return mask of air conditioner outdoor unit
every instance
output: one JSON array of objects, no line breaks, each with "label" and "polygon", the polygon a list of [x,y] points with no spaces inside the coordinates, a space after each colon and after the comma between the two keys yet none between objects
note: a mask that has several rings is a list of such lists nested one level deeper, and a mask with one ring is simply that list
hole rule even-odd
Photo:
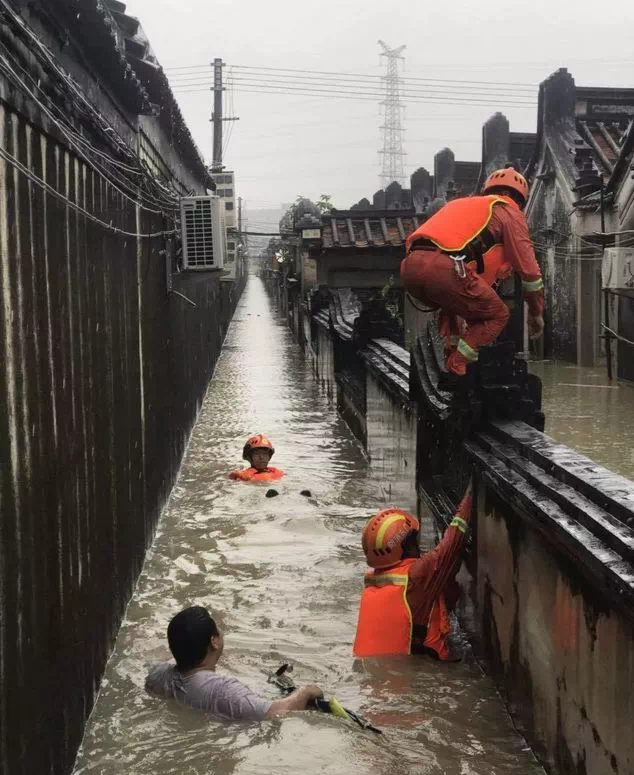
[{"label": "air conditioner outdoor unit", "polygon": [[602,285],[604,289],[626,291],[634,292],[634,248],[617,247],[615,248],[606,248],[603,258],[602,269]]},{"label": "air conditioner outdoor unit", "polygon": [[181,197],[181,221],[183,248],[183,263],[185,269],[194,270],[200,270],[219,269],[223,267],[226,250],[226,229],[224,223],[224,203],[220,197],[216,196]]}]

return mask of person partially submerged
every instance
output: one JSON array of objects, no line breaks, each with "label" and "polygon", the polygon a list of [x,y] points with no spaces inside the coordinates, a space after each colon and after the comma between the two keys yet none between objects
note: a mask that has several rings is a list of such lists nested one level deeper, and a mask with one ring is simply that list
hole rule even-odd
[{"label": "person partially submerged", "polygon": [[454,608],[460,594],[455,577],[459,569],[468,531],[472,508],[471,491],[469,487],[441,540],[435,548],[422,554],[419,547],[419,520],[403,509],[391,508],[381,511],[369,520],[363,532],[362,545],[370,570],[365,576],[353,653],[360,658],[385,655],[427,654],[443,661],[456,661],[447,643],[451,628],[448,613]]},{"label": "person partially submerged", "polygon": [[285,475],[282,470],[268,465],[275,451],[271,441],[263,434],[257,434],[248,439],[243,449],[243,459],[249,462],[249,468],[234,471],[229,474],[229,478],[240,481],[269,482],[281,479]]},{"label": "person partially submerged", "polygon": [[323,697],[323,693],[317,685],[309,685],[295,689],[290,695],[273,701],[262,698],[239,680],[216,672],[216,666],[224,650],[224,637],[206,608],[198,605],[184,609],[174,616],[169,624],[167,632],[169,647],[175,662],[165,662],[154,665],[146,678],[145,687],[150,694],[167,699],[174,699],[178,703],[228,720],[262,720],[282,716],[294,710],[305,710],[312,701]]}]

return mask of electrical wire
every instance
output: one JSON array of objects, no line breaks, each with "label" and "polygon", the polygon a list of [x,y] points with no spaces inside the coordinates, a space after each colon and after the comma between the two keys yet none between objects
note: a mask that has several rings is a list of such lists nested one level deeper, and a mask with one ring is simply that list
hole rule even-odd
[{"label": "electrical wire", "polygon": [[[0,4],[4,7],[8,14],[19,27],[36,45],[36,51],[31,47],[31,52],[42,57],[64,83],[75,95],[89,112],[103,133],[116,147],[119,153],[138,164],[138,158],[123,139],[93,106],[68,73],[63,70],[52,53],[19,15],[13,9],[6,0],[0,0]],[[143,209],[159,213],[166,209],[176,209],[175,204],[176,195],[166,190],[153,176],[149,176],[147,170],[139,172],[154,185],[164,190],[170,198],[169,205],[165,200],[153,199],[151,204],[158,204],[162,209],[139,205],[139,200],[149,202],[138,189],[133,191],[132,198],[119,189],[108,176],[113,176],[112,171],[104,170],[102,165],[100,170],[94,160],[89,159],[86,154],[77,147],[77,143],[89,146],[91,150],[115,165],[122,165],[119,161],[96,149],[64,121],[57,120],[26,85],[13,69],[6,58],[4,63],[18,83],[59,128],[69,141],[84,159],[99,175],[103,177],[125,197]],[[129,181],[124,182],[119,178],[119,185],[137,185]],[[128,172],[139,174],[136,169],[129,168]],[[26,72],[18,62],[21,71]],[[40,91],[45,92],[36,84]]]},{"label": "electrical wire", "polygon": [[[103,166],[89,158],[75,138],[74,131],[70,131],[64,123],[56,118],[53,114],[23,81],[11,66],[5,55],[0,55],[0,70],[4,71],[16,85],[30,97],[63,134],[71,146],[85,162],[104,178],[124,197],[135,204],[150,212],[159,213],[168,207],[159,201],[152,201],[153,205],[160,204],[164,205],[163,210],[148,206],[150,200],[145,200],[140,192],[133,191],[132,196],[119,186],[126,186],[125,182],[118,178],[116,183],[107,176],[114,177],[112,171],[105,170]],[[145,205],[139,204],[139,200],[145,201]]]},{"label": "electrical wire", "polygon": [[[337,80],[346,79],[377,81],[386,79],[384,75],[379,75],[363,73],[354,73],[335,71],[324,71],[308,69],[282,68],[253,66],[231,65],[232,69],[239,71],[255,71],[259,73],[272,73],[279,72],[289,74],[285,77],[303,77],[307,75],[325,77],[331,77]],[[445,84],[465,84],[469,83],[479,86],[499,86],[504,88],[513,87],[524,90],[535,90],[538,85],[516,82],[482,81],[475,79],[471,80],[399,76],[399,81],[408,82],[434,83]],[[166,72],[183,72],[187,70],[204,70],[204,66],[195,66],[187,68],[176,67],[166,68]]]},{"label": "electrical wire", "polygon": [[[360,90],[365,93],[376,94],[385,94],[385,84],[341,80],[337,81],[332,81],[315,78],[294,78],[290,79],[278,76],[271,77],[236,73],[232,71],[230,77],[233,82],[254,83],[266,86],[276,86],[283,85],[300,87],[341,88],[348,90]],[[487,87],[461,86],[454,86],[434,84],[400,84],[399,92],[414,94],[420,93],[466,95],[483,98],[502,97],[508,97],[536,102],[536,91],[528,92],[521,92],[517,90]],[[213,82],[206,75],[188,79],[171,79],[172,86],[179,88],[196,86],[212,88]]]},{"label": "electrical wire", "polygon": [[[536,99],[527,100],[520,96],[507,93],[495,93],[491,94],[462,91],[441,90],[437,91],[429,90],[402,90],[396,95],[399,99],[409,102],[436,100],[448,104],[482,104],[487,105],[500,104],[514,106],[536,107],[537,103]],[[303,93],[337,95],[341,94],[375,100],[385,99],[385,90],[366,89],[342,86],[336,88],[322,84],[291,84],[280,82],[234,78],[228,85],[240,90],[251,89],[274,90],[285,92],[299,92]],[[194,90],[201,91],[199,84],[174,84],[175,91],[186,92]],[[406,107],[403,103],[400,107]]]},{"label": "electrical wire", "polygon": [[634,342],[620,335],[614,331],[602,322],[601,327],[605,330],[615,339],[624,343],[634,346]]},{"label": "electrical wire", "polygon": [[154,238],[162,236],[168,236],[176,233],[176,229],[168,230],[163,230],[151,233],[128,232],[112,225],[100,219],[56,190],[49,184],[30,170],[24,165],[14,156],[5,149],[0,146],[0,156],[33,183],[37,185],[45,192],[62,202],[65,206],[69,207],[98,225],[115,233],[124,236],[128,236],[136,238]]},{"label": "electrical wire", "polygon": [[[283,84],[301,87],[301,86],[335,88],[343,88],[349,90],[360,90],[374,94],[385,94],[386,84],[369,84],[364,82],[332,81],[306,78],[289,79],[277,76],[272,77],[232,73],[231,77],[234,82],[243,82],[269,84],[274,85]],[[466,94],[480,97],[503,96],[535,101],[535,92],[521,92],[514,90],[487,87],[451,86],[436,84],[417,85],[413,84],[400,84],[398,91],[403,93]],[[179,86],[187,84],[200,85],[201,81],[195,80],[177,82]]]},{"label": "electrical wire", "polygon": [[[243,86],[235,86],[236,93],[270,94],[274,95],[312,97],[318,97],[323,100],[332,99],[339,99],[377,102],[378,96],[349,93],[327,90],[307,90],[282,87],[278,89],[250,88]],[[445,99],[441,97],[410,97],[406,95],[400,95],[410,103],[419,103],[445,105],[456,105],[464,107],[494,107],[498,106],[513,107],[517,109],[535,109],[537,103],[529,103],[499,100],[479,101],[464,99]],[[181,89],[174,88],[175,93],[184,94],[192,94],[210,91],[208,89],[193,88]]]},{"label": "electrical wire", "polygon": [[[360,82],[326,81],[319,79],[292,79],[276,76],[271,77],[234,73],[233,68],[227,78],[229,83],[278,88],[287,87],[308,90],[344,90],[351,93],[361,93],[376,96],[385,95],[385,84]],[[465,96],[482,99],[506,97],[536,104],[535,92],[522,93],[515,90],[462,86],[452,86],[432,84],[421,86],[405,84],[398,92],[413,96]],[[213,82],[207,74],[205,77],[183,80],[173,80],[172,85],[179,89],[194,87],[200,88],[213,87]]]}]

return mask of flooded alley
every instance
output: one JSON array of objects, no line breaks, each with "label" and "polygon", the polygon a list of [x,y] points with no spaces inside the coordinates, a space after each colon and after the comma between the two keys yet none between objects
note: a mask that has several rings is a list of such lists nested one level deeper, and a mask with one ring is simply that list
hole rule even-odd
[{"label": "flooded alley", "polygon": [[[343,773],[481,775],[541,772],[522,738],[515,731],[491,682],[470,659],[458,664],[441,664],[425,658],[354,661],[351,651],[365,564],[359,538],[365,519],[386,503],[359,444],[319,390],[309,366],[259,280],[252,275],[234,317],[175,488],[117,640],[75,768],[75,775],[167,775],[278,775],[282,773]],[[377,737],[341,720],[316,713],[296,713],[282,719],[260,723],[225,723],[148,696],[144,690],[144,677],[151,663],[169,658],[165,634],[168,621],[179,610],[194,603],[207,606],[226,633],[225,653],[218,670],[239,678],[266,697],[278,697],[264,675],[286,661],[293,662],[296,683],[315,682],[385,730]],[[287,471],[276,498],[265,498],[266,486],[228,481],[227,472],[238,467],[245,438],[259,431],[270,436],[276,448],[274,464]],[[309,488],[311,499],[299,494]]]},{"label": "flooded alley", "polygon": [[634,415],[634,385],[620,380],[608,380],[605,367],[581,367],[565,362],[545,361],[530,363],[530,370],[541,378],[543,387],[543,406],[546,417],[545,433],[561,443],[589,457],[597,463],[630,479],[634,479],[634,428],[629,420]]}]

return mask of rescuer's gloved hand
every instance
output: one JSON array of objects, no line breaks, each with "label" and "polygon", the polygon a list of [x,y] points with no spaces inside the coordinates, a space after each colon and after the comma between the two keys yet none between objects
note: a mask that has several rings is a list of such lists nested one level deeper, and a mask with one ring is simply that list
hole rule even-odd
[{"label": "rescuer's gloved hand", "polygon": [[533,340],[539,338],[543,334],[544,328],[544,319],[542,315],[532,316],[534,315],[529,315],[528,319],[529,337]]}]

